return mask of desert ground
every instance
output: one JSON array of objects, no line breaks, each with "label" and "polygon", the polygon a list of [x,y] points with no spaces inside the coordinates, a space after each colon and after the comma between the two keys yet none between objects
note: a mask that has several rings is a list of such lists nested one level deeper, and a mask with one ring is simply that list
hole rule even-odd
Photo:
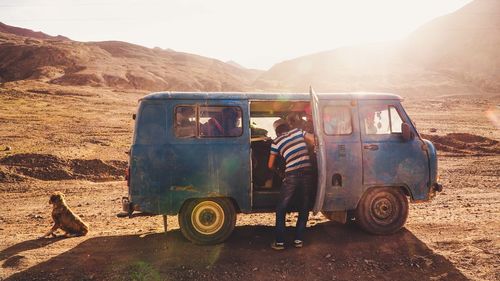
[{"label": "desert ground", "polygon": [[[405,228],[393,235],[377,236],[366,234],[354,225],[340,225],[327,220],[319,214],[310,216],[304,248],[276,252],[268,247],[273,238],[274,214],[239,214],[235,231],[225,243],[212,246],[198,246],[187,241],[179,231],[176,217],[168,216],[168,232],[164,232],[162,218],[158,216],[136,216],[130,219],[115,217],[121,210],[120,198],[127,195],[124,173],[133,130],[132,115],[135,111],[138,99],[146,92],[116,90],[105,88],[60,86],[27,80],[0,84],[0,280],[500,280],[500,146],[499,115],[500,94],[457,93],[442,95],[414,95],[405,99],[404,105],[421,133],[435,143],[439,151],[439,177],[445,188],[433,201],[410,205],[410,214]],[[88,236],[73,238],[38,238],[51,227],[49,196],[54,191],[65,192],[69,206],[91,226]],[[289,214],[287,224],[295,225],[296,214]]]}]

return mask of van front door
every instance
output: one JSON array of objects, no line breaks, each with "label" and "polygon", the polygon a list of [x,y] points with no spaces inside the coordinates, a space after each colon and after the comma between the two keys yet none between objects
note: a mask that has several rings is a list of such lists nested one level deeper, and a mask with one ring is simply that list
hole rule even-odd
[{"label": "van front door", "polygon": [[354,209],[362,192],[362,157],[358,113],[358,109],[356,100],[346,100],[322,99],[320,109],[322,123],[321,126],[321,135],[324,141],[326,169],[325,176],[325,196],[322,211],[342,211]]},{"label": "van front door", "polygon": [[404,187],[413,193],[425,190],[429,177],[428,161],[426,152],[423,148],[423,142],[417,137],[405,141],[402,136],[401,124],[404,123],[412,124],[404,112],[398,100],[365,100],[360,102],[360,120],[362,136],[363,166],[363,183],[366,188],[376,186],[395,186]]}]

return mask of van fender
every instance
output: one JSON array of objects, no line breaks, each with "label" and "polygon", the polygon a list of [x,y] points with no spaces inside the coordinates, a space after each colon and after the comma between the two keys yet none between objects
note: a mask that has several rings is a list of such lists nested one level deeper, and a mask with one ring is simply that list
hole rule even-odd
[{"label": "van fender", "polygon": [[179,214],[181,209],[187,204],[191,201],[194,200],[216,198],[222,198],[229,199],[233,205],[237,213],[240,213],[241,211],[239,205],[238,205],[236,200],[232,197],[224,196],[201,196],[199,197],[191,197],[187,198],[180,204],[176,210],[176,214]]},{"label": "van fender", "polygon": [[361,199],[365,193],[369,190],[376,188],[386,187],[395,188],[401,190],[403,193],[404,194],[409,197],[411,202],[415,202],[415,201],[412,194],[410,189],[407,185],[403,184],[401,185],[382,185],[370,186],[367,188],[363,190],[363,191],[357,199],[357,201],[355,205],[356,207],[357,208]]}]

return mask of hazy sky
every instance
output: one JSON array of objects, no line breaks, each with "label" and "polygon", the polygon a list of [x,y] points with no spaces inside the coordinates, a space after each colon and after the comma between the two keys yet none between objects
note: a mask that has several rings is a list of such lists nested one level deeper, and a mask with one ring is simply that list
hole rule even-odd
[{"label": "hazy sky", "polygon": [[121,40],[149,47],[169,48],[219,59],[223,61],[233,60],[246,67],[266,69],[281,61],[316,52],[333,49],[342,46],[401,39],[430,19],[455,11],[472,0],[314,0],[304,1],[282,0],[144,0],[0,0],[0,21],[8,24],[45,32],[51,35],[64,35],[74,40],[85,41]]}]

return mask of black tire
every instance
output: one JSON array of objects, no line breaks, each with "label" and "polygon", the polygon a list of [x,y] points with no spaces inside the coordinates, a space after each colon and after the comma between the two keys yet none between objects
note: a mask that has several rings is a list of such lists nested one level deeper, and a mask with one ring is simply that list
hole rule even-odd
[{"label": "black tire", "polygon": [[185,238],[196,244],[204,245],[221,243],[227,239],[234,229],[236,221],[236,214],[234,206],[230,200],[226,198],[205,198],[191,200],[182,205],[178,218],[181,232]]},{"label": "black tire", "polygon": [[380,235],[391,234],[401,229],[404,225],[408,216],[408,202],[407,198],[401,189],[393,187],[380,187],[376,188],[371,188],[364,193],[359,203],[355,213],[356,221],[359,226],[366,231],[373,234]]}]

